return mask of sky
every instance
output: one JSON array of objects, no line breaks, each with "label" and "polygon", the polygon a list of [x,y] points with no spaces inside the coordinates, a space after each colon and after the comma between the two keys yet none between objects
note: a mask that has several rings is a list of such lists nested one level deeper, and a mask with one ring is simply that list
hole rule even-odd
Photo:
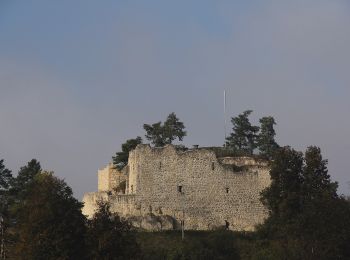
[{"label": "sky", "polygon": [[[32,158],[38,159],[44,169],[53,171],[70,185],[79,200],[85,192],[97,191],[97,170],[104,167],[126,139],[144,135],[143,124],[162,121],[173,111],[185,125],[188,134],[184,141],[184,145],[221,146],[224,142],[223,91],[227,91],[227,121],[247,109],[253,109],[251,120],[255,125],[262,116],[273,116],[277,122],[276,129],[278,143],[303,151],[310,145],[320,146],[325,159],[329,159],[329,169],[332,179],[339,182],[339,193],[349,194],[350,124],[350,2],[346,0],[266,0],[238,1],[186,0],[171,1],[163,0],[132,1],[120,0],[59,0],[0,0],[0,156],[15,175]],[[226,131],[232,131],[229,123]]]}]

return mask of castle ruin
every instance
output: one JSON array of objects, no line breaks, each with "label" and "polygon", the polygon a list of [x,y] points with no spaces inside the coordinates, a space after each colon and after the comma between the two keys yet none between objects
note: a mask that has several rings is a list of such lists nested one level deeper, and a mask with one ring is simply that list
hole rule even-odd
[{"label": "castle ruin", "polygon": [[111,163],[104,169],[98,171],[98,191],[85,194],[83,200],[84,204],[83,213],[91,218],[96,209],[98,200],[108,201],[111,205],[111,211],[129,219],[134,226],[149,230],[179,229],[184,224],[185,229],[196,230],[208,230],[223,227],[233,230],[242,231],[253,231],[256,225],[262,223],[269,213],[259,200],[261,191],[270,184],[269,166],[266,161],[252,157],[231,157],[222,155],[212,148],[195,148],[186,150],[170,145],[160,148],[154,148],[148,145],[138,145],[129,155],[128,165],[121,171],[115,170]]}]

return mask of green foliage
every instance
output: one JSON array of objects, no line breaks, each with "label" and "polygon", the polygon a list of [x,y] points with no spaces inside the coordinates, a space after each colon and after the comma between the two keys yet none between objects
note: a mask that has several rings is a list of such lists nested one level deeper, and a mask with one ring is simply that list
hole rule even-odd
[{"label": "green foliage", "polygon": [[233,125],[233,131],[230,136],[226,138],[226,147],[235,151],[242,152],[252,155],[254,150],[257,146],[256,140],[257,136],[257,132],[259,131],[259,127],[253,126],[250,122],[248,117],[252,112],[252,110],[247,110],[241,114],[236,117],[232,117],[231,121]]},{"label": "green foliage", "polygon": [[273,117],[269,116],[270,117],[264,117],[259,120],[260,124],[261,124],[260,129],[259,135],[257,137],[257,147],[259,148],[260,154],[260,155],[264,156],[269,159],[271,159],[278,148],[279,147],[275,140],[275,136],[276,134],[274,128],[274,126],[276,123]]},{"label": "green foliage", "polygon": [[262,192],[262,201],[270,211],[270,216],[259,229],[260,234],[266,237],[269,241],[269,254],[275,256],[270,259],[349,259],[350,251],[347,246],[350,242],[350,205],[344,198],[338,196],[336,192],[337,184],[331,181],[327,168],[327,161],[323,159],[319,147],[308,147],[305,155],[288,147],[283,147],[277,152],[272,163],[270,172],[272,184]]},{"label": "green foliage", "polygon": [[12,176],[11,171],[6,168],[4,164],[4,159],[0,160],[0,195],[4,192],[8,190],[10,186],[12,180]]},{"label": "green foliage", "polygon": [[11,192],[15,197],[17,201],[25,198],[27,192],[36,175],[40,173],[42,169],[41,168],[40,162],[35,159],[32,159],[32,160],[28,162],[26,166],[20,168],[20,169],[17,176],[13,179]]},{"label": "green foliage", "polygon": [[8,251],[8,247],[7,246],[9,242],[9,238],[8,227],[10,226],[9,211],[9,205],[11,200],[9,192],[13,178],[10,170],[6,168],[4,164],[4,160],[0,160],[0,259],[5,259]]},{"label": "green foliage", "polygon": [[3,215],[3,214],[7,207],[9,195],[9,191],[11,186],[11,184],[13,181],[13,179],[11,171],[5,167],[4,162],[4,160],[0,160],[0,216]]},{"label": "green foliage", "polygon": [[271,185],[262,192],[262,202],[267,207],[270,212],[270,219],[277,217],[278,218],[288,218],[293,216],[296,212],[300,211],[300,202],[301,186],[303,178],[302,174],[303,160],[303,154],[288,147],[284,147],[276,154],[271,166],[270,174],[271,178]]},{"label": "green foliage", "polygon": [[26,196],[16,211],[16,224],[13,230],[17,237],[12,252],[12,257],[16,259],[83,259],[85,251],[84,237],[86,229],[85,224],[85,217],[81,214],[82,203],[78,202],[73,196],[71,188],[67,186],[65,182],[55,177],[49,172],[36,173],[32,182],[27,188]]},{"label": "green foliage", "polygon": [[88,234],[87,238],[89,249],[89,259],[101,259],[105,260],[114,259],[135,259],[139,251],[134,235],[131,231],[131,227],[128,222],[123,220],[116,214],[112,214],[110,211],[110,205],[105,202],[99,202],[98,209],[91,220],[88,221]]},{"label": "green foliage", "polygon": [[185,127],[183,123],[177,118],[175,113],[170,113],[163,125],[162,122],[158,122],[151,125],[146,124],[145,123],[143,127],[146,132],[146,136],[147,140],[151,141],[154,146],[158,147],[162,147],[167,144],[171,144],[177,137],[181,142],[186,135],[186,131],[184,131]]},{"label": "green foliage", "polygon": [[115,156],[113,158],[112,156],[114,166],[119,170],[121,170],[127,165],[129,156],[129,152],[136,148],[137,145],[142,143],[142,138],[138,136],[134,139],[130,139],[126,141],[126,142],[122,144],[122,150],[121,152],[117,152]]},{"label": "green foliage", "polygon": [[181,241],[181,232],[173,231],[169,231],[167,232],[137,233],[137,239],[141,247],[142,255],[142,259],[195,259],[230,259],[234,260],[239,258],[238,250],[236,246],[236,242],[235,233],[228,231],[216,231],[212,232],[204,231],[185,231],[185,241]]}]

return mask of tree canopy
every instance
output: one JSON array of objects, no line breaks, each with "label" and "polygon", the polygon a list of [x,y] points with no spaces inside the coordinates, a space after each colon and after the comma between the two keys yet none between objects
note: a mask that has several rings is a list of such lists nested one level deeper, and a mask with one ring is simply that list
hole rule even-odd
[{"label": "tree canopy", "polygon": [[12,253],[14,258],[19,259],[83,259],[85,252],[85,234],[86,230],[85,223],[85,219],[81,212],[82,204],[74,198],[71,188],[63,181],[53,176],[52,172],[42,172],[35,175],[34,179],[28,188],[24,202],[20,204],[16,214],[16,224],[14,228],[17,238]]},{"label": "tree canopy", "polygon": [[259,149],[260,154],[264,156],[269,159],[271,159],[279,145],[276,143],[275,138],[276,132],[275,134],[274,126],[276,123],[273,117],[269,116],[268,117],[264,117],[259,120],[260,124],[260,131],[257,137],[257,146]]},{"label": "tree canopy", "polygon": [[163,125],[161,121],[150,125],[145,123],[143,127],[146,132],[145,136],[147,140],[151,141],[151,143],[157,147],[161,147],[167,144],[171,144],[175,139],[182,141],[186,134],[184,123],[180,121],[177,117],[175,113],[170,113]]},{"label": "tree canopy", "polygon": [[256,140],[258,130],[259,132],[259,127],[251,124],[249,120],[249,116],[252,112],[252,110],[247,110],[235,117],[232,118],[231,121],[233,125],[233,131],[230,136],[226,138],[226,147],[235,151],[245,153],[252,154],[257,145]]},{"label": "tree canopy", "polygon": [[2,158],[0,161],[0,196],[9,189],[13,178],[11,171],[5,167],[7,166],[4,165],[4,161]]},{"label": "tree canopy", "polygon": [[247,110],[240,114],[236,117],[232,117],[231,121],[233,125],[232,132],[226,139],[225,147],[230,150],[242,155],[253,155],[256,148],[259,150],[259,155],[267,159],[272,159],[273,156],[276,150],[279,146],[275,140],[276,133],[273,126],[277,124],[276,123],[273,117],[269,116],[264,117],[259,120],[260,126],[255,126],[250,122],[249,117],[253,111],[251,110]]},{"label": "tree canopy", "polygon": [[121,218],[116,214],[111,213],[109,202],[98,201],[98,208],[91,220],[88,220],[88,235],[89,259],[135,259],[135,256],[139,253],[139,249],[129,223]]},{"label": "tree canopy", "polygon": [[113,162],[114,166],[115,167],[119,170],[123,169],[126,165],[127,165],[129,156],[129,152],[136,148],[137,145],[142,143],[142,138],[138,136],[134,139],[129,139],[124,143],[121,145],[122,150],[121,152],[117,152],[115,156],[112,157]]},{"label": "tree canopy", "polygon": [[11,171],[4,166],[4,160],[0,160],[0,259],[5,259],[8,250],[6,244],[7,246],[8,238],[8,232],[7,232],[9,225],[9,213],[10,195],[9,190],[10,192],[11,184],[13,179]]},{"label": "tree canopy", "polygon": [[348,217],[350,213],[350,205],[345,199],[337,195],[337,183],[331,181],[327,168],[327,160],[322,159],[321,150],[317,147],[311,146],[306,150],[305,155],[288,147],[278,149],[271,164],[271,185],[262,192],[262,201],[271,214],[266,221],[259,229],[262,234],[266,235],[270,242],[274,241],[273,255],[270,259],[349,259],[350,251],[347,245],[350,243],[350,221]]},{"label": "tree canopy", "polygon": [[26,166],[21,167],[19,171],[17,176],[13,179],[12,184],[12,188],[11,190],[12,194],[15,194],[16,199],[19,200],[24,198],[29,186],[30,186],[34,179],[36,175],[40,173],[42,171],[41,167],[40,162],[35,159],[32,159],[32,160],[28,162]]}]

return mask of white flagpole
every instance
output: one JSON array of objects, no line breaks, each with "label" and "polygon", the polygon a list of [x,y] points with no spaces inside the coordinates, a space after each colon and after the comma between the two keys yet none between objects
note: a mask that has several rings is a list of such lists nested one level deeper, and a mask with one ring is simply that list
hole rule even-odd
[{"label": "white flagpole", "polygon": [[224,126],[225,140],[226,143],[226,136],[227,138],[226,129],[227,120],[226,117],[226,90],[224,90]]}]

